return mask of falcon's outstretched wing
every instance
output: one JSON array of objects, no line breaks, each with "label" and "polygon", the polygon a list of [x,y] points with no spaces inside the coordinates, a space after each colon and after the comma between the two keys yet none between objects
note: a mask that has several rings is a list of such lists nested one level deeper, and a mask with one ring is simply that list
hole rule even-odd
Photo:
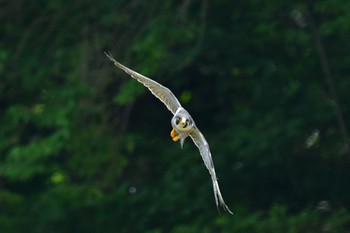
[{"label": "falcon's outstretched wing", "polygon": [[132,70],[118,62],[114,59],[112,55],[105,52],[106,56],[114,63],[114,65],[123,70],[133,78],[140,82],[141,83],[149,89],[152,93],[154,95],[163,102],[170,111],[174,114],[178,109],[181,105],[178,100],[172,92],[167,88],[151,79],[148,78]]},{"label": "falcon's outstretched wing", "polygon": [[198,148],[205,165],[209,171],[212,180],[214,192],[215,200],[218,208],[219,204],[223,207],[222,208],[232,214],[231,210],[228,207],[225,203],[221,194],[219,186],[217,179],[213,162],[209,146],[205,138],[201,132],[200,132],[197,127],[193,132],[190,133],[190,137],[191,137],[194,143]]}]

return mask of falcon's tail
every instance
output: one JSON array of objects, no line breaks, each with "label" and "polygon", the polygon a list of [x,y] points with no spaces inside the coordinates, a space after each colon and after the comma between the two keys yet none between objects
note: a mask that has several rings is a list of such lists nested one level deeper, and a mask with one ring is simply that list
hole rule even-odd
[{"label": "falcon's tail", "polygon": [[218,181],[213,179],[213,183],[214,195],[216,203],[218,209],[219,211],[219,203],[220,205],[223,209],[227,211],[231,214],[233,214],[226,204],[225,203],[221,194],[219,186]]}]

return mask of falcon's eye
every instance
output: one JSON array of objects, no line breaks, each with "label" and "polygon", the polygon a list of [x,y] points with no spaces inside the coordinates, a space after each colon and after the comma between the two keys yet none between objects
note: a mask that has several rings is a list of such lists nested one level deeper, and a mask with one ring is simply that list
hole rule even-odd
[{"label": "falcon's eye", "polygon": [[176,118],[175,124],[178,125],[180,121],[180,119],[178,118]]}]

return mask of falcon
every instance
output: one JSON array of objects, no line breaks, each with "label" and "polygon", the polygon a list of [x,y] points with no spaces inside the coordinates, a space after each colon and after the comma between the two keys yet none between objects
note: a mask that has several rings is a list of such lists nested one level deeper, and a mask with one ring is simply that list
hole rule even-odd
[{"label": "falcon", "polygon": [[215,200],[217,208],[219,209],[219,205],[225,210],[232,214],[232,213],[228,207],[225,203],[220,190],[211,154],[208,143],[203,135],[197,127],[193,119],[186,109],[183,108],[178,100],[172,92],[166,87],[153,80],[134,71],[123,65],[115,60],[111,54],[105,52],[106,56],[119,68],[141,83],[150,90],[152,94],[165,104],[166,107],[172,112],[173,116],[171,120],[172,130],[170,133],[173,141],[179,141],[182,149],[185,140],[188,136],[191,137],[194,143],[198,148],[201,156],[207,169],[208,169],[211,176],[214,193]]}]

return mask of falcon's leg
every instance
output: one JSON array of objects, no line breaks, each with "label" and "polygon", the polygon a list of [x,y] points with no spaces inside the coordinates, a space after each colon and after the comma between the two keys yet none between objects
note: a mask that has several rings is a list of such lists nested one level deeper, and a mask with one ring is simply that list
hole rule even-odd
[{"label": "falcon's leg", "polygon": [[179,136],[173,128],[171,132],[170,131],[170,136],[171,136],[173,141],[175,141],[175,142],[179,140]]}]

